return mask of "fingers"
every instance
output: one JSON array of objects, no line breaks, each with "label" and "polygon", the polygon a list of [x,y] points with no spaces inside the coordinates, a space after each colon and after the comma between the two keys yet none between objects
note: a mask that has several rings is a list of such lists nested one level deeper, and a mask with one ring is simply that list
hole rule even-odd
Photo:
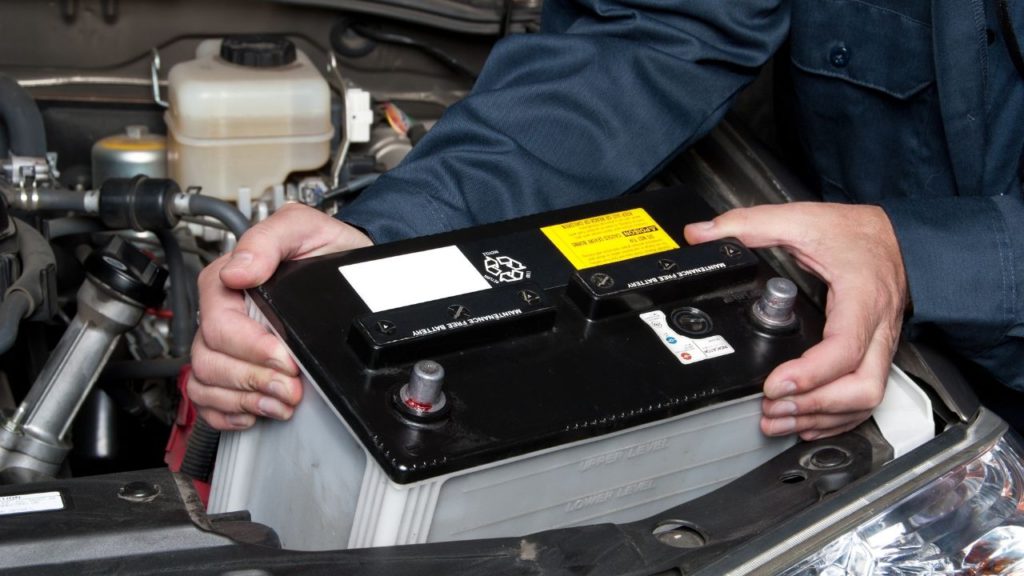
[{"label": "fingers", "polygon": [[779,365],[766,379],[764,391],[768,398],[775,399],[809,391],[853,372],[859,368],[867,352],[878,326],[878,320],[872,317],[872,302],[861,294],[855,294],[846,299],[838,298],[827,317],[821,342],[807,350],[801,357]]},{"label": "fingers", "polygon": [[222,268],[221,279],[227,287],[237,289],[254,287],[268,280],[281,261],[370,245],[370,239],[355,228],[315,209],[299,204],[287,204],[266,220],[254,226],[239,239],[238,245]]},{"label": "fingers", "polygon": [[207,422],[216,429],[233,430],[247,428],[255,422],[254,415],[263,416],[281,420],[290,418],[296,404],[301,400],[302,388],[298,378],[286,376],[272,369],[251,364],[209,349],[199,334],[193,346],[193,367],[187,386],[187,394]]},{"label": "fingers", "polygon": [[[193,357],[194,361],[192,373],[197,381],[205,385],[215,387],[246,392],[255,392],[275,399],[289,405],[296,405],[301,397],[301,385],[298,378],[284,375],[275,370],[255,365],[212,350],[203,345],[199,336],[193,347]],[[192,398],[199,404],[206,405],[203,398]],[[222,410],[231,411],[228,406],[214,406]],[[246,409],[241,411],[259,413],[256,409]]]},{"label": "fingers", "polygon": [[[225,287],[220,281],[220,269],[225,263],[228,257],[221,257],[201,272],[198,281],[202,322],[197,333],[197,342],[210,349],[256,365],[273,369],[289,376],[297,376],[298,369],[282,343],[257,322],[249,318],[242,293]],[[193,363],[200,369],[204,369],[205,357],[193,350]]]},{"label": "fingers", "polygon": [[749,247],[786,246],[792,243],[794,230],[801,224],[793,221],[793,207],[798,207],[802,210],[814,211],[816,203],[793,203],[782,205],[763,205],[747,208],[734,209],[719,216],[712,221],[689,224],[684,229],[684,234],[688,242],[692,244],[702,243],[727,237],[736,237]]},{"label": "fingers", "polygon": [[205,408],[225,414],[245,414],[263,416],[281,420],[290,418],[294,410],[294,406],[289,406],[278,400],[256,392],[248,392],[204,385],[196,379],[191,379],[188,386],[189,397],[195,402],[200,404]]},{"label": "fingers", "polygon": [[[830,436],[851,429],[870,416],[872,410],[882,401],[892,355],[898,333],[893,334],[890,327],[882,325],[877,329],[862,356],[846,354],[847,358],[832,355],[835,365],[846,364],[851,357],[857,360],[856,370],[836,377],[829,373],[824,381],[803,380],[785,395],[776,399],[766,397],[762,404],[763,417],[761,424],[764,433],[772,436],[799,433],[805,441]],[[838,351],[824,349],[825,342],[808,350],[800,362],[811,358],[826,363],[830,362],[830,353]],[[781,366],[776,371],[792,370],[795,361]]]},{"label": "fingers", "polygon": [[254,425],[256,421],[256,417],[249,414],[227,414],[207,408],[198,408],[197,410],[200,417],[217,430],[228,431],[243,430],[249,428]]},{"label": "fingers", "polygon": [[881,402],[890,363],[898,339],[907,292],[905,272],[894,230],[880,207],[817,203],[776,204],[731,210],[708,222],[692,224],[683,229],[687,241],[694,244],[733,236],[751,248],[779,246],[788,250],[802,267],[814,273],[828,284],[827,318],[821,342],[797,358],[778,366],[765,380],[762,429],[768,435],[799,433],[805,440],[837,434],[858,425]]},{"label": "fingers", "polygon": [[281,261],[366,246],[373,243],[361,231],[324,213],[299,204],[289,204],[242,236],[235,251],[220,258],[204,269],[199,278],[201,321],[192,349],[193,374],[188,383],[188,393],[202,416],[214,427],[227,430],[245,428],[253,424],[255,415],[281,419],[289,419],[301,396],[301,386],[297,378],[298,368],[281,342],[266,329],[248,316],[242,289],[254,287],[268,280]]},{"label": "fingers", "polygon": [[811,440],[831,436],[852,429],[868,418],[871,414],[870,410],[841,414],[822,414],[777,418],[761,417],[761,427],[763,434],[770,436],[782,436],[797,433],[805,440]]}]

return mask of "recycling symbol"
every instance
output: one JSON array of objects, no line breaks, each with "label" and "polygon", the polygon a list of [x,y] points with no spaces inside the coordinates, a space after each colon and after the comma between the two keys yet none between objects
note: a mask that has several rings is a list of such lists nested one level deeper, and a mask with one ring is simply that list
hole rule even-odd
[{"label": "recycling symbol", "polygon": [[520,262],[508,256],[500,255],[496,256],[486,255],[484,262],[484,267],[487,273],[497,279],[497,282],[501,283],[518,281],[526,278],[526,266]]}]

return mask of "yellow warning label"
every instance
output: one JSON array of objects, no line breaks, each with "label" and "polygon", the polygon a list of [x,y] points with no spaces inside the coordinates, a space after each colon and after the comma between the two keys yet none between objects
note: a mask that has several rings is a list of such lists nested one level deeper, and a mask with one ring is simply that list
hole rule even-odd
[{"label": "yellow warning label", "polygon": [[678,244],[662,229],[644,209],[637,208],[545,227],[541,230],[572,264],[578,270],[678,248]]}]

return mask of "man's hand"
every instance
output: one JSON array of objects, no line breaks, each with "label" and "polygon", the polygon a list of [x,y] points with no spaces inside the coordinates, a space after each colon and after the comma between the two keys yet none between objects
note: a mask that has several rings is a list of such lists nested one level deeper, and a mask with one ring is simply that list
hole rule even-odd
[{"label": "man's hand", "polygon": [[865,420],[882,399],[891,360],[898,341],[907,295],[907,282],[901,255],[891,224],[882,209],[874,206],[813,203],[797,203],[734,209],[709,222],[691,224],[683,230],[689,243],[699,243],[733,236],[752,248],[780,246],[792,253],[799,263],[828,283],[828,293],[823,340],[802,355],[777,367],[765,380],[761,427],[766,435],[782,435],[797,432],[806,441],[847,431]]},{"label": "man's hand", "polygon": [[199,278],[201,323],[192,348],[192,373],[186,390],[201,416],[213,427],[224,430],[243,429],[253,425],[256,415],[280,419],[289,419],[302,394],[297,367],[277,338],[247,315],[241,290],[257,286],[267,280],[282,260],[297,259],[371,245],[370,239],[355,228],[314,209],[290,203],[244,234],[234,251],[219,258],[204,269]]}]

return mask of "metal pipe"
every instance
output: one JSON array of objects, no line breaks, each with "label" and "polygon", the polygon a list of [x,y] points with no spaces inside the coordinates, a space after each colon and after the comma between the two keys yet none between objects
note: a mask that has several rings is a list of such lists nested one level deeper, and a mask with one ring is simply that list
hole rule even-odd
[{"label": "metal pipe", "polygon": [[[141,78],[110,76],[93,76],[75,75],[44,77],[19,80],[19,84],[26,88],[53,87],[71,85],[95,85],[128,86],[150,86],[152,82],[150,78]],[[161,80],[159,85],[164,86],[168,82]]]},{"label": "metal pipe", "polygon": [[0,430],[0,472],[19,471],[15,476],[27,478],[53,476],[60,467],[70,448],[66,433],[122,335],[138,323],[146,307],[158,304],[162,299],[166,272],[155,265],[139,250],[115,236],[105,249],[90,256],[86,263],[88,277],[77,293],[78,311],[23,401],[12,416],[3,421]]}]

